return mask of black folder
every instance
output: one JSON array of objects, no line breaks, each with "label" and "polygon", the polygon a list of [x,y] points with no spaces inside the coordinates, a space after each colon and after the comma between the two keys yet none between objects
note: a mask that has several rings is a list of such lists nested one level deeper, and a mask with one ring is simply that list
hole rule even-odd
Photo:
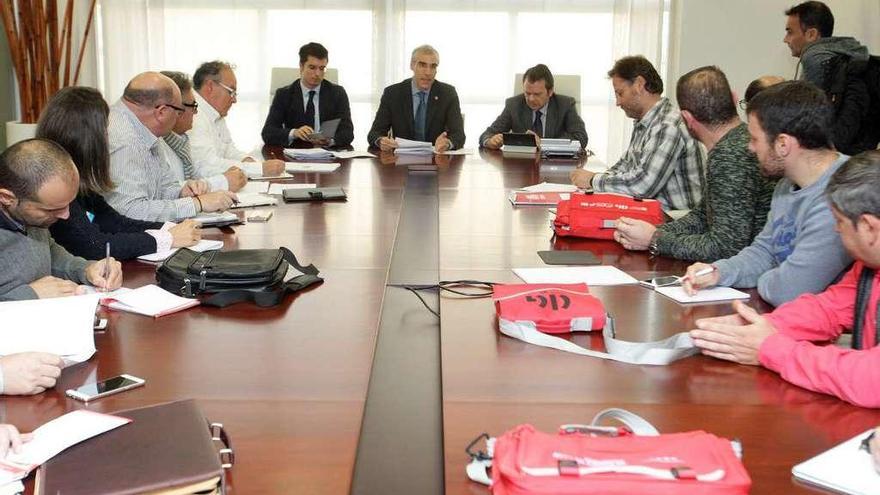
[{"label": "black folder", "polygon": [[326,187],[322,188],[300,189],[283,189],[283,198],[285,202],[319,201],[336,200],[346,200],[347,196],[343,188],[339,187]]}]

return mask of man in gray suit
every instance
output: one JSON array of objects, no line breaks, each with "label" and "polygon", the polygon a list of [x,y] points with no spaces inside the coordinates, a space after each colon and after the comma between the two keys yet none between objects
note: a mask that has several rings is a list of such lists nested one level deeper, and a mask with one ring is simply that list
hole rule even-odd
[{"label": "man in gray suit", "polygon": [[565,138],[579,141],[583,149],[587,146],[588,137],[583,120],[577,113],[574,98],[554,93],[553,75],[545,64],[539,64],[527,70],[523,76],[523,93],[506,100],[504,110],[480,137],[480,146],[491,149],[498,149],[503,145],[502,133],[511,132],[519,133],[526,132],[535,134],[540,146],[540,138]]}]

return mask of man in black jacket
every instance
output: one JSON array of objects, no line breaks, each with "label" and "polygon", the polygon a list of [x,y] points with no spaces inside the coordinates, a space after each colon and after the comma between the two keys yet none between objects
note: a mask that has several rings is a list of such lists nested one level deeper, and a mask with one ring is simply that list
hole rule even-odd
[{"label": "man in black jacket", "polygon": [[[276,92],[262,131],[262,138],[266,144],[287,146],[297,140],[310,142],[319,145],[349,146],[353,140],[353,128],[348,97],[343,87],[323,79],[328,61],[328,51],[320,43],[310,42],[300,48],[299,53],[301,77],[288,86],[280,88]],[[314,133],[320,131],[321,124],[333,119],[341,119],[335,135],[319,139],[309,138]]]},{"label": "man in black jacket", "polygon": [[411,66],[413,77],[385,88],[373,123],[368,135],[369,145],[389,152],[397,147],[394,137],[433,143],[436,152],[461,148],[465,141],[465,136],[458,95],[453,86],[435,80],[439,59],[439,53],[429,45],[418,46],[412,53]]}]

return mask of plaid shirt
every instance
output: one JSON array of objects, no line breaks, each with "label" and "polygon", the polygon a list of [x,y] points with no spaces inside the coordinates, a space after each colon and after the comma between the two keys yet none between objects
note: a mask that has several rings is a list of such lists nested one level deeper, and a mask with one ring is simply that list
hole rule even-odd
[{"label": "plaid shirt", "polygon": [[692,209],[699,203],[704,185],[704,151],[701,145],[689,135],[678,110],[664,97],[634,125],[630,144],[623,157],[605,173],[595,175],[592,180],[592,186],[595,191],[617,192],[644,198],[654,198],[661,202],[664,209]]}]

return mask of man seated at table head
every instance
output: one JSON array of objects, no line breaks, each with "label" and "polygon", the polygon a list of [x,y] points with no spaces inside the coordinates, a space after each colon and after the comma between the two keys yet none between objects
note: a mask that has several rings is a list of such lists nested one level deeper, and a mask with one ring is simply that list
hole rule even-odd
[{"label": "man seated at table head", "polygon": [[617,192],[637,197],[658,199],[664,209],[673,210],[692,209],[699,203],[704,183],[703,170],[704,157],[702,148],[688,132],[679,112],[666,97],[662,96],[663,82],[652,64],[643,56],[629,56],[618,59],[608,73],[616,96],[617,105],[635,122],[629,147],[619,161],[604,173],[596,173],[583,169],[578,169],[571,173],[573,183],[582,188],[590,188],[598,192]]},{"label": "man seated at table head", "polygon": [[732,256],[750,244],[765,225],[772,195],[776,181],[762,176],[756,157],[748,148],[749,134],[746,124],[739,118],[736,108],[736,98],[724,73],[714,65],[696,69],[682,76],[677,83],[676,96],[682,117],[690,134],[708,149],[706,187],[699,205],[682,218],[657,227],[645,221],[624,217],[620,218],[614,236],[625,248],[635,250],[649,250],[652,255],[668,256],[681,259],[711,261]]},{"label": "man seated at table head", "polygon": [[[698,289],[718,285],[757,289],[762,298],[773,305],[779,305],[805,293],[818,293],[832,283],[851,262],[834,228],[834,217],[823,194],[830,177],[849,158],[833,149],[830,131],[831,107],[823,92],[809,82],[787,81],[770,87],[757,94],[749,103],[747,110],[750,139],[749,149],[757,155],[764,176],[781,177],[774,191],[767,223],[753,243],[732,257],[711,264],[697,263],[688,268],[684,289],[693,294]],[[696,273],[713,267],[712,273],[696,277]]]},{"label": "man seated at table head", "polygon": [[436,152],[461,148],[466,140],[458,96],[454,86],[435,80],[439,61],[439,53],[429,45],[421,45],[412,51],[410,67],[414,76],[399,83],[386,87],[381,98],[379,107],[368,135],[368,145],[378,147],[383,151],[390,151],[397,147],[394,137],[433,143]]},{"label": "man seated at table head", "polygon": [[[328,62],[328,51],[322,44],[311,42],[302,46],[299,51],[300,78],[290,85],[277,89],[262,131],[262,137],[265,144],[288,146],[297,141],[323,146],[350,146],[353,140],[353,124],[351,119],[349,99],[343,87],[325,79],[325,72]],[[340,119],[335,135],[321,138],[309,137],[314,133],[319,132],[323,122]]]},{"label": "man seated at table head", "polygon": [[229,167],[237,166],[244,170],[249,177],[276,176],[284,172],[284,162],[273,158],[262,162],[235,147],[225,119],[232,106],[237,100],[237,81],[233,66],[220,60],[202,63],[193,74],[193,84],[196,91],[195,97],[199,110],[193,120],[193,126],[189,133],[193,163],[197,172],[204,176],[208,176],[225,172]]},{"label": "man seated at table head", "polygon": [[122,282],[121,264],[112,258],[91,262],[72,255],[52,239],[48,227],[59,219],[68,218],[69,205],[77,195],[79,182],[77,170],[68,153],[54,142],[41,139],[29,139],[15,144],[0,154],[0,255],[0,301],[58,297],[85,293],[81,283],[112,290],[120,287]]},{"label": "man seated at table head", "polygon": [[499,149],[503,144],[502,133],[522,133],[527,132],[536,135],[536,141],[540,144],[540,138],[563,138],[579,141],[582,148],[586,148],[589,139],[583,121],[577,112],[575,98],[555,93],[553,76],[547,65],[539,64],[525,71],[522,81],[522,94],[506,99],[503,111],[480,137],[480,146],[491,149]]},{"label": "man seated at table head", "polygon": [[[829,181],[823,199],[829,202],[842,243],[855,260],[854,265],[840,281],[818,295],[805,294],[779,307],[771,313],[761,315],[740,301],[734,304],[735,313],[728,316],[697,320],[697,329],[690,332],[695,344],[707,355],[744,364],[761,365],[780,374],[783,379],[807,389],[836,396],[858,406],[880,408],[880,322],[878,312],[880,301],[880,226],[880,151],[868,151],[851,158],[834,172]],[[849,349],[830,344],[846,330],[852,330],[852,343]]]},{"label": "man seated at table head", "polygon": [[174,71],[161,71],[160,73],[171,79],[177,86],[181,93],[182,105],[186,110],[179,115],[175,124],[171,131],[162,138],[161,145],[171,169],[181,186],[188,180],[204,180],[211,191],[222,190],[239,191],[247,182],[247,177],[239,167],[231,166],[224,173],[205,177],[199,174],[193,165],[189,137],[186,133],[192,128],[193,118],[198,112],[198,104],[195,99],[192,82],[188,75],[182,72]]},{"label": "man seated at table head", "polygon": [[189,180],[181,187],[162,150],[160,138],[173,130],[179,116],[186,112],[178,87],[171,79],[157,72],[145,72],[134,77],[125,88],[122,98],[111,107],[108,126],[111,178],[116,187],[105,194],[106,201],[122,215],[145,221],[177,221],[195,216],[201,212],[221,211],[230,207],[236,198],[234,194],[225,190],[208,192],[208,184],[200,180]]}]

